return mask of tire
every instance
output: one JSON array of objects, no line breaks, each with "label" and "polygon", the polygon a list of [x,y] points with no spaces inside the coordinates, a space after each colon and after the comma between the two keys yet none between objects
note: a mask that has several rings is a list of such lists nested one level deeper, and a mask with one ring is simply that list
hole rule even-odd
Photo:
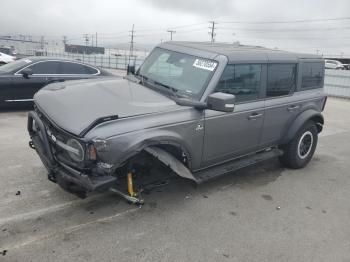
[{"label": "tire", "polygon": [[296,134],[294,138],[287,144],[283,145],[280,147],[283,151],[283,155],[280,158],[280,162],[287,167],[294,169],[299,169],[305,167],[309,163],[312,158],[316,148],[318,139],[318,131],[316,126],[313,121],[308,121],[302,126]]}]

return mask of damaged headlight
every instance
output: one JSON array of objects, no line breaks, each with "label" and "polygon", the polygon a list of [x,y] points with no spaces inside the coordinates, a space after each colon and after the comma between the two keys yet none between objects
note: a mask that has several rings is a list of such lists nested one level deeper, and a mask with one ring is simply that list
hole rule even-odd
[{"label": "damaged headlight", "polygon": [[75,161],[80,162],[84,160],[84,149],[82,145],[75,139],[69,139],[67,142],[67,146],[70,147],[69,150],[67,150],[70,157]]}]

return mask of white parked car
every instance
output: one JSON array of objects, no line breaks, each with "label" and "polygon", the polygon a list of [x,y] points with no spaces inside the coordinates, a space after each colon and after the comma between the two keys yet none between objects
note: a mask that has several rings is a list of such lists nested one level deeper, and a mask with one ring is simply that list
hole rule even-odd
[{"label": "white parked car", "polygon": [[325,68],[328,69],[339,69],[343,70],[344,69],[344,65],[339,61],[335,60],[325,60]]},{"label": "white parked car", "polygon": [[0,51],[0,65],[6,64],[15,60],[16,58],[16,57],[2,53]]}]

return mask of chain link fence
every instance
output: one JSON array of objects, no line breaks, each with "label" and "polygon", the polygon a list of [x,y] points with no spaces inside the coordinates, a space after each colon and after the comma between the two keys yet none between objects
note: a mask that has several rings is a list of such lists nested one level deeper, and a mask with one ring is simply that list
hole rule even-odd
[{"label": "chain link fence", "polygon": [[330,96],[346,98],[350,98],[350,70],[326,70],[325,75],[324,89],[326,93]]},{"label": "chain link fence", "polygon": [[145,58],[140,58],[136,56],[120,55],[109,55],[93,54],[89,55],[85,54],[79,54],[64,52],[56,52],[44,51],[41,55],[45,56],[70,59],[79,61],[96,66],[101,68],[110,69],[117,69],[126,70],[128,64],[133,65],[137,68],[141,65]]}]

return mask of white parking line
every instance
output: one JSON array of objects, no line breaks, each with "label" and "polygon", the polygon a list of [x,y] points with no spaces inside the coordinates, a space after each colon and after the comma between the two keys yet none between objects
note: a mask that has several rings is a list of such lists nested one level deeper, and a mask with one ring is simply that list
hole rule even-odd
[{"label": "white parking line", "polygon": [[[58,211],[62,210],[66,208],[75,206],[80,204],[84,202],[86,202],[86,200],[80,199],[79,200],[75,200],[57,205],[49,207],[31,211],[26,213],[17,214],[9,217],[1,218],[0,219],[0,227],[5,225],[6,224],[14,222],[22,221],[27,220],[34,219],[41,216]],[[104,196],[100,194],[98,195],[94,195],[89,197],[89,201],[90,200],[98,199]]]},{"label": "white parking line", "polygon": [[138,208],[134,208],[106,217],[101,218],[91,221],[73,226],[61,229],[57,232],[29,239],[24,242],[13,245],[7,247],[3,247],[3,249],[7,250],[11,250],[23,247],[32,244],[36,242],[43,241],[52,238],[58,237],[63,235],[66,234],[72,233],[79,230],[89,226],[90,225],[98,223],[112,221],[117,218],[122,216],[136,211],[140,209]]}]

